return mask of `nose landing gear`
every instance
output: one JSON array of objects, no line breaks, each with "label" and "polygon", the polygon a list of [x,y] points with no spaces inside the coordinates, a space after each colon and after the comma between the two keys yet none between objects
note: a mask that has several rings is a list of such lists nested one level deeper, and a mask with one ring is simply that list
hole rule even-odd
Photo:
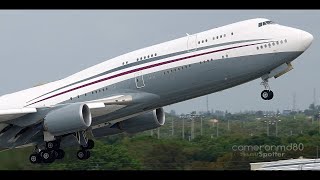
[{"label": "nose landing gear", "polygon": [[268,79],[263,79],[263,82],[262,80],[261,85],[263,85],[266,90],[263,90],[261,93],[261,98],[264,100],[270,100],[272,99],[274,95],[273,91],[270,90],[270,86],[268,84]]}]

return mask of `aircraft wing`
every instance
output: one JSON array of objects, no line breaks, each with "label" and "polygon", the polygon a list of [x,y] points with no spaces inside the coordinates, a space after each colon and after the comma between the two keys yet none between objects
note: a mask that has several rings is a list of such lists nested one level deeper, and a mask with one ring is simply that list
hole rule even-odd
[{"label": "aircraft wing", "polygon": [[[154,98],[155,95],[148,93],[140,92],[138,93],[128,93],[120,95],[114,95],[109,97],[88,101],[82,102],[86,104],[87,104],[91,111],[92,116],[94,117],[110,113],[116,111],[129,105],[132,103],[140,103],[146,101],[147,101],[151,98]],[[26,108],[6,109],[0,110],[0,123],[9,122],[16,125],[25,126],[25,122],[28,120],[24,119],[25,115],[30,115],[34,114],[36,116],[37,112],[41,110],[36,108],[32,108],[24,107]],[[37,117],[34,122],[38,122],[39,119],[42,119]],[[29,125],[35,123],[32,121],[28,122],[30,123],[26,123]],[[19,121],[23,121],[22,125]],[[34,116],[30,116],[30,118],[32,117]],[[54,106],[51,107],[55,107],[55,104]]]},{"label": "aircraft wing", "polygon": [[0,122],[2,122],[18,118],[19,117],[26,115],[26,114],[35,113],[37,112],[37,109],[35,108],[18,108],[16,109],[10,109],[0,110]]}]

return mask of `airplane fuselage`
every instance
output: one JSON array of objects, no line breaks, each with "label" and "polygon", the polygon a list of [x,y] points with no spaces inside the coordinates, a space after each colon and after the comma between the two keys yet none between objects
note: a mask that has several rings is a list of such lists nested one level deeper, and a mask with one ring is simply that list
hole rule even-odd
[{"label": "airplane fuselage", "polygon": [[285,63],[289,63],[295,59],[308,48],[312,40],[312,35],[304,31],[272,23],[267,19],[260,18],[243,21],[191,35],[138,50],[116,57],[72,75],[67,78],[0,97],[0,109],[33,107],[38,108],[49,107],[59,104],[65,104],[90,101],[108,97],[119,94],[135,94],[143,93],[150,94],[149,99],[142,99],[142,103],[118,110],[117,113],[100,114],[93,118],[92,124],[95,125],[155,109],[164,106],[201,96],[223,90],[259,78]]}]

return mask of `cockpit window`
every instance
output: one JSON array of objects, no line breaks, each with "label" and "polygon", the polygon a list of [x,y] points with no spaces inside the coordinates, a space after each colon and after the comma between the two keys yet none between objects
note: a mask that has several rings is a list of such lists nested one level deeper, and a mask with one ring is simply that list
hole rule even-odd
[{"label": "cockpit window", "polygon": [[258,23],[258,27],[259,27],[270,24],[276,24],[272,21],[266,21]]}]

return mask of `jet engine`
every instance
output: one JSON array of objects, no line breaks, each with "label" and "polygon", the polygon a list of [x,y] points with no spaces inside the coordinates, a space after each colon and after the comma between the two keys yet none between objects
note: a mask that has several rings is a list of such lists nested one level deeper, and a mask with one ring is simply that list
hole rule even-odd
[{"label": "jet engine", "polygon": [[120,133],[124,132],[131,133],[131,134],[139,132],[156,128],[161,126],[164,125],[165,121],[165,114],[163,108],[158,108],[154,110],[143,114],[114,124],[109,126],[105,126],[100,128],[93,129],[92,132],[95,137],[101,137]]},{"label": "jet engine", "polygon": [[44,119],[44,129],[52,134],[52,135],[57,136],[78,131],[87,129],[91,124],[92,121],[91,114],[89,107],[85,104],[70,104],[55,110],[50,111],[46,116]]},{"label": "jet engine", "polygon": [[128,133],[135,133],[147,130],[154,129],[163,125],[164,125],[165,121],[165,114],[163,108],[157,108],[157,109],[129,119],[124,121],[122,121],[117,124],[118,128]]}]

